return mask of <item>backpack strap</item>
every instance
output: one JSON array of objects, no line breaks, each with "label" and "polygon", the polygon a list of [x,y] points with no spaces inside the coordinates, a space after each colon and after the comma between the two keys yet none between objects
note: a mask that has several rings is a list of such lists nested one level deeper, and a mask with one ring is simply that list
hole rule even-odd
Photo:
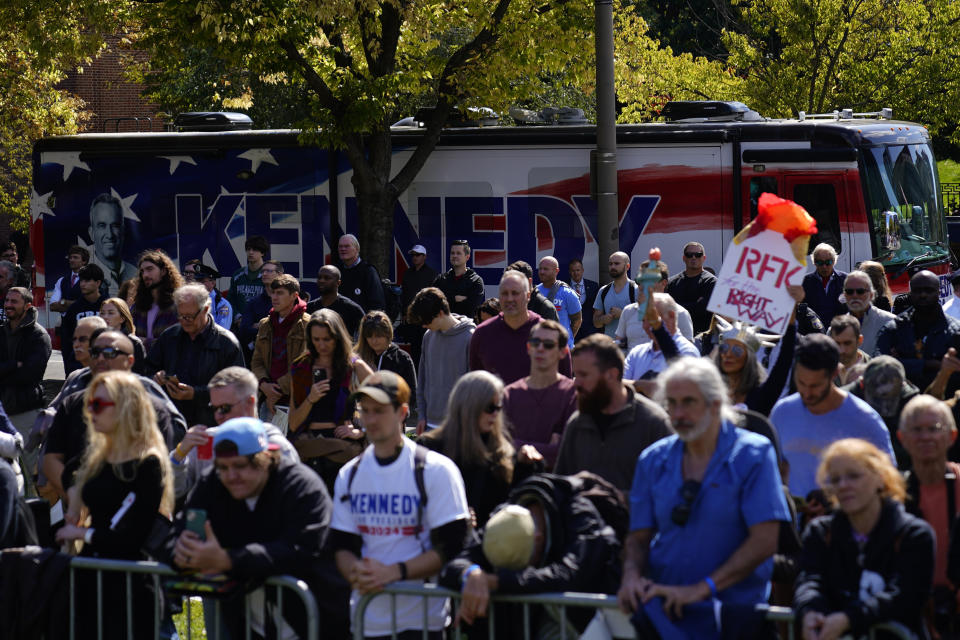
[{"label": "backpack strap", "polygon": [[347,502],[350,498],[352,485],[356,476],[363,453],[355,458],[355,462],[349,471],[348,475],[346,492],[344,494],[341,498],[341,502]]},{"label": "backpack strap", "polygon": [[605,311],[605,299],[609,290],[613,283],[609,283],[600,288],[599,294],[601,302],[602,310]]},{"label": "backpack strap", "polygon": [[413,442],[414,450],[414,475],[420,499],[417,510],[416,534],[422,533],[423,527],[423,515],[427,502],[428,498],[425,487],[424,472],[426,463],[428,448]]},{"label": "backpack strap", "polygon": [[636,302],[636,292],[637,286],[632,282],[628,280],[627,284],[629,288],[629,299],[631,304]]}]

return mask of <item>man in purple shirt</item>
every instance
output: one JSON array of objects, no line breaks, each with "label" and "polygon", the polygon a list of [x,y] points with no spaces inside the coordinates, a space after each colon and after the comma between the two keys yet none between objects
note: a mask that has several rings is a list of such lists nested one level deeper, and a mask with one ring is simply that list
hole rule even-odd
[{"label": "man in purple shirt", "polygon": [[549,320],[543,320],[532,328],[527,345],[527,350],[531,360],[529,375],[506,386],[503,395],[504,414],[509,421],[516,448],[529,443],[544,455],[549,470],[555,463],[564,428],[569,418],[577,410],[577,396],[573,380],[559,373],[559,364],[569,353],[567,330],[558,322]]},{"label": "man in purple shirt", "polygon": [[[527,343],[532,327],[543,319],[538,314],[528,311],[526,307],[531,291],[530,282],[521,274],[515,271],[507,271],[502,276],[499,287],[501,314],[482,323],[475,331],[470,343],[470,370],[482,369],[498,375],[507,385],[527,375],[530,369],[530,358],[527,352]],[[571,371],[569,354],[560,363],[559,372],[569,377]]]}]

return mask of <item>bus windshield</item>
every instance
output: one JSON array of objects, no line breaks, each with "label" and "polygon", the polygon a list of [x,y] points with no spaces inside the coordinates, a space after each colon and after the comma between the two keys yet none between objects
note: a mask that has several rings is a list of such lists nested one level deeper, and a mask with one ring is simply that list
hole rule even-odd
[{"label": "bus windshield", "polygon": [[866,205],[876,243],[877,259],[889,269],[944,259],[948,254],[945,225],[940,204],[939,179],[931,147],[926,144],[867,146],[862,151]]}]

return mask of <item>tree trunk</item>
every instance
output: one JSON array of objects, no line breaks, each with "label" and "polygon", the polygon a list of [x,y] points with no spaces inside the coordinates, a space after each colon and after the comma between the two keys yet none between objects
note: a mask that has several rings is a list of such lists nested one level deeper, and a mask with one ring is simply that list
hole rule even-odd
[{"label": "tree trunk", "polygon": [[[363,180],[355,170],[352,180],[357,200],[358,220],[358,235],[363,259],[373,264],[384,278],[390,277],[390,267],[393,255],[393,237],[394,223],[393,214],[398,198],[387,181],[390,176],[371,176],[373,180]],[[381,188],[379,184],[387,185]]]}]

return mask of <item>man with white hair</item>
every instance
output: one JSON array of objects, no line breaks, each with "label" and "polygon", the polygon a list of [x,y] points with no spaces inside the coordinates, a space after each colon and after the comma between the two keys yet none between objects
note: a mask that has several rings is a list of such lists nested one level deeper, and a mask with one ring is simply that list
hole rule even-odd
[{"label": "man with white hair", "polygon": [[572,348],[574,344],[574,338],[580,327],[582,320],[582,313],[580,300],[576,292],[562,281],[558,280],[559,264],[553,256],[546,256],[540,260],[538,270],[541,283],[537,288],[539,292],[553,304],[557,312],[559,321],[566,329],[568,333],[568,347]]},{"label": "man with white hair", "polygon": [[868,274],[860,270],[850,271],[844,281],[843,293],[849,313],[860,321],[860,331],[863,341],[859,348],[867,355],[873,355],[876,344],[878,334],[885,324],[895,318],[894,314],[878,308],[873,305],[876,294]]},{"label": "man with white hair", "polygon": [[[638,627],[655,629],[662,637],[719,637],[713,602],[750,607],[767,601],[781,522],[792,520],[781,487],[774,447],[767,438],[736,427],[731,419],[727,388],[714,364],[706,359],[683,358],[672,364],[659,378],[658,396],[666,409],[675,434],[653,444],[639,455],[630,496],[630,532],[626,539],[623,578],[618,596],[623,609],[640,612]],[[747,632],[738,637],[757,635]]]},{"label": "man with white hair", "polygon": [[[543,318],[527,309],[527,303],[531,292],[530,283],[524,275],[516,271],[505,271],[499,284],[500,314],[488,320],[475,330],[470,343],[470,370],[484,369],[499,376],[505,384],[509,384],[528,375],[530,368],[530,357],[527,351],[527,342],[532,328]],[[560,364],[560,373],[570,377],[571,365],[569,356],[565,356]]]},{"label": "man with white hair", "polygon": [[844,305],[839,299],[843,289],[847,273],[835,269],[838,254],[832,245],[825,243],[819,243],[812,252],[815,266],[815,271],[805,276],[802,282],[808,307],[818,315],[824,326],[829,326],[833,317],[844,312]]},{"label": "man with white hair", "polygon": [[700,353],[696,346],[682,335],[678,329],[678,305],[668,293],[653,293],[653,304],[648,305],[643,319],[643,328],[651,340],[633,348],[626,357],[625,363],[624,378],[629,381],[634,381],[635,388],[646,395],[652,395],[653,387],[650,380],[666,368],[671,360],[679,356],[699,357]]},{"label": "man with white hair", "polygon": [[162,386],[184,416],[189,424],[211,424],[214,419],[213,412],[208,405],[210,398],[207,386],[211,378],[219,371],[229,366],[244,366],[244,359],[239,343],[232,333],[217,325],[210,314],[211,300],[205,286],[191,283],[176,289],[173,296],[179,323],[166,329],[151,347],[145,363],[146,373]]},{"label": "man with white hair", "polygon": [[360,247],[358,239],[352,234],[345,234],[338,240],[338,253],[341,264],[339,268],[341,273],[340,292],[348,298],[354,301],[366,312],[386,309],[385,297],[379,273],[374,265],[363,260],[360,256]]}]

